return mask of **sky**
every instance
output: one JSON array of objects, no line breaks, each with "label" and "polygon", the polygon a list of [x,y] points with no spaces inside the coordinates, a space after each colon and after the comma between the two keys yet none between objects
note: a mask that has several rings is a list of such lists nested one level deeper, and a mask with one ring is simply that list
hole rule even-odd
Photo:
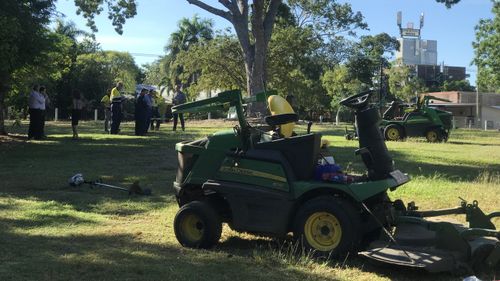
[{"label": "sky", "polygon": [[[396,23],[396,15],[398,11],[402,11],[403,27],[409,22],[413,22],[418,27],[420,13],[425,13],[425,22],[422,31],[422,39],[438,41],[438,62],[446,65],[466,67],[470,78],[471,84],[475,84],[476,67],[470,65],[474,54],[472,43],[475,38],[474,28],[481,18],[492,18],[491,8],[492,4],[491,0],[464,0],[449,9],[433,0],[339,0],[339,2],[350,2],[354,11],[360,11],[364,16],[370,31],[359,31],[357,35],[373,35],[384,32],[392,36],[399,37],[399,29]],[[96,34],[96,39],[104,50],[126,51],[132,54],[138,65],[152,62],[164,53],[164,48],[171,33],[176,31],[179,20],[183,18],[190,18],[196,14],[202,18],[209,18],[213,20],[215,29],[224,29],[231,26],[229,22],[190,4],[185,0],[137,0],[138,4],[136,17],[128,20],[124,26],[122,35],[117,34],[107,18],[106,10],[96,18],[96,23],[99,30]],[[83,17],[77,15],[73,0],[58,0],[57,5],[57,10],[65,15],[65,19],[73,21],[81,29],[90,31]],[[206,0],[205,2],[222,9],[217,0]]]}]

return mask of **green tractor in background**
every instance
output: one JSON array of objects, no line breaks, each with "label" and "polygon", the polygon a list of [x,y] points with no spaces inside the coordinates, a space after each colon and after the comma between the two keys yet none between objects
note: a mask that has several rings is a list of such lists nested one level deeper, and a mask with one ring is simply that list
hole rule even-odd
[{"label": "green tractor in background", "polygon": [[386,140],[394,141],[403,140],[407,137],[425,137],[430,142],[447,142],[452,126],[452,113],[429,106],[429,101],[434,100],[446,101],[449,102],[449,100],[439,98],[431,96],[424,96],[419,101],[414,109],[406,109],[404,115],[400,117],[395,113],[401,109],[399,102],[393,101],[388,109],[384,112],[382,121],[380,127]]},{"label": "green tractor in background", "polygon": [[[257,101],[265,102],[277,97],[262,93],[250,98],[243,99],[239,90],[220,92],[216,97],[184,104],[173,107],[173,113],[206,112],[235,107],[239,124],[230,129],[217,132],[204,138],[179,142],[175,148],[178,154],[178,167],[176,179],[173,184],[179,208],[174,220],[175,236],[182,246],[194,248],[210,248],[220,240],[223,222],[236,231],[272,237],[283,238],[292,233],[295,241],[300,244],[299,248],[323,257],[344,258],[348,253],[361,255],[376,261],[417,268],[424,268],[431,272],[451,271],[461,268],[472,271],[478,263],[497,268],[500,258],[500,235],[490,219],[500,216],[500,211],[486,216],[479,208],[477,202],[470,204],[464,202],[457,208],[420,212],[413,202],[405,206],[400,200],[390,201],[387,190],[394,190],[410,180],[408,176],[395,168],[379,128],[381,118],[377,108],[368,104],[373,91],[361,93],[343,100],[341,104],[355,110],[358,125],[359,147],[355,152],[363,160],[368,172],[362,176],[345,175],[339,180],[330,173],[335,164],[318,164],[325,155],[320,154],[321,135],[307,129],[307,133],[285,137],[279,132],[282,126],[297,121],[297,115],[292,112],[276,113],[265,118],[267,125],[250,125],[245,118],[243,104]],[[469,227],[455,225],[444,221],[434,222],[423,218],[451,214],[466,214]]]}]

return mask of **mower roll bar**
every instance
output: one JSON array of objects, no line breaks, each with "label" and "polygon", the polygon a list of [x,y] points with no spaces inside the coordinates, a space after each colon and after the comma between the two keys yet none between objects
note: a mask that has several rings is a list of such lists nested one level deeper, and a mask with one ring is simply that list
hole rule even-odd
[{"label": "mower roll bar", "polygon": [[235,106],[240,129],[239,130],[244,144],[249,131],[249,126],[245,119],[243,105],[246,104],[256,102],[266,102],[268,96],[276,94],[276,91],[268,91],[260,92],[251,97],[243,98],[240,90],[229,90],[217,94],[217,96],[197,101],[177,105],[172,107],[172,113],[193,113],[210,112],[220,110],[226,110],[230,107]]}]

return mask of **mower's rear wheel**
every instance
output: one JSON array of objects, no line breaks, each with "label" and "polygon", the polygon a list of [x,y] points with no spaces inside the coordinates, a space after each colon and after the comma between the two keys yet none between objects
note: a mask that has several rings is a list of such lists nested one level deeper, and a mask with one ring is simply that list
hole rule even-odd
[{"label": "mower's rear wheel", "polygon": [[384,135],[385,139],[391,141],[395,141],[402,140],[403,138],[403,131],[401,127],[397,125],[393,124],[389,125],[384,129]]},{"label": "mower's rear wheel", "polygon": [[342,258],[348,253],[356,250],[356,246],[359,246],[361,230],[360,229],[360,219],[351,203],[345,200],[329,196],[322,196],[310,200],[303,205],[297,213],[294,225],[294,238],[298,240],[305,251],[311,251],[316,255],[325,257]]},{"label": "mower's rear wheel", "polygon": [[433,143],[440,142],[444,139],[443,138],[441,131],[439,129],[433,128],[435,129],[429,129],[425,134],[427,141]]},{"label": "mower's rear wheel", "polygon": [[186,247],[195,248],[210,248],[217,243],[221,236],[222,228],[222,223],[220,217],[212,207],[208,203],[200,201],[193,201],[181,207],[181,208],[177,213],[174,220],[174,229],[176,237],[180,244]]}]

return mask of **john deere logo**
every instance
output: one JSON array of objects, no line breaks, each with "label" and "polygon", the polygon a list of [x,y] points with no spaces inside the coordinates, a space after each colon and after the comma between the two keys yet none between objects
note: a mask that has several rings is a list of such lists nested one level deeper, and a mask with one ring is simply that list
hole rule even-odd
[{"label": "john deere logo", "polygon": [[268,179],[281,182],[286,182],[286,178],[284,177],[279,176],[259,171],[248,169],[236,167],[222,166],[220,169],[221,172],[231,173],[236,174],[249,176],[265,178]]}]

